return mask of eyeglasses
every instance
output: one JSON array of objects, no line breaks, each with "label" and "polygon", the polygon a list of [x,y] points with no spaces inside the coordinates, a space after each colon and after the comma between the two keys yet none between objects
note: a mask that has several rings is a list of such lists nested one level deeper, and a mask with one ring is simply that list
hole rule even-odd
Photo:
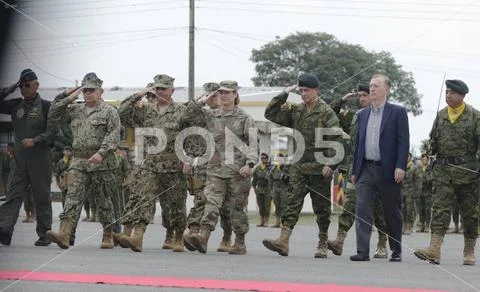
[{"label": "eyeglasses", "polygon": [[89,94],[95,92],[96,89],[94,88],[83,88],[82,91],[83,94]]}]

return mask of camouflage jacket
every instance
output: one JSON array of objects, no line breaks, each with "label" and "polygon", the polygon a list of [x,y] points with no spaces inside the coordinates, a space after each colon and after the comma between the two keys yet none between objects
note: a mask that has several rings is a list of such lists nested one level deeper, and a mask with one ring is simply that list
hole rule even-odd
[{"label": "camouflage jacket", "polygon": [[[137,126],[145,128],[154,128],[161,129],[165,135],[166,139],[166,145],[164,149],[158,153],[146,154],[142,166],[159,173],[166,173],[181,172],[183,164],[179,157],[180,153],[175,153],[175,142],[179,133],[184,129],[188,127],[187,119],[185,113],[187,108],[183,105],[175,102],[171,103],[165,110],[161,111],[157,108],[156,104],[145,103],[141,106],[136,106],[134,97],[130,96],[121,102],[118,112],[120,116],[120,120],[125,126],[129,126],[128,122],[135,120]],[[154,137],[147,137],[146,142],[147,146],[156,146],[159,140]]]},{"label": "camouflage jacket", "polygon": [[432,193],[432,176],[431,172],[427,166],[425,169],[421,168],[419,170],[419,176],[422,182],[421,190],[421,194],[425,196],[431,195]]},{"label": "camouflage jacket", "polygon": [[[87,110],[87,106],[83,103],[72,103],[70,98],[61,93],[62,96],[55,98],[49,113],[49,122],[54,124],[69,123],[71,128],[73,137],[72,147],[74,155],[70,164],[70,168],[88,172],[95,171],[103,171],[116,169],[118,165],[114,153],[119,143],[120,137],[120,120],[116,109],[102,100],[92,111]],[[94,164],[88,163],[88,156],[94,155],[95,151],[103,157],[103,162],[99,164]],[[86,155],[79,155],[83,153]]]},{"label": "camouflage jacket", "polygon": [[286,190],[288,186],[288,166],[286,165],[274,165],[276,164],[272,165],[269,171],[269,177],[270,189],[277,190]]},{"label": "camouflage jacket", "polygon": [[402,193],[409,196],[413,196],[415,197],[419,196],[422,189],[422,186],[423,180],[420,174],[421,170],[416,167],[413,163],[408,163],[406,171],[404,180],[402,184]]},{"label": "camouflage jacket", "polygon": [[263,192],[268,192],[269,190],[269,165],[266,165],[262,168],[261,164],[257,164],[254,168],[252,174],[252,186],[256,191]]},{"label": "camouflage jacket", "polygon": [[440,170],[443,176],[447,177],[456,183],[461,184],[474,182],[478,180],[478,174],[453,167],[447,163],[455,164],[468,169],[475,170],[479,169],[478,156],[480,153],[480,112],[470,105],[466,104],[464,111],[452,125],[449,119],[447,107],[439,111],[430,134],[430,154],[437,156],[433,174],[435,177],[435,170]]},{"label": "camouflage jacket", "polygon": [[[339,121],[333,110],[322,100],[318,98],[317,102],[313,109],[309,111],[304,103],[296,104],[288,104],[284,106],[288,97],[287,93],[283,92],[272,99],[265,111],[265,118],[280,125],[295,129],[303,136],[305,143],[305,151],[299,162],[295,163],[294,167],[300,168],[303,173],[308,174],[321,175],[324,164],[317,161],[314,154],[316,152],[322,152],[327,158],[335,156],[335,149],[324,147],[320,148],[315,146],[316,137],[315,133],[317,128],[337,128],[340,134],[342,132],[339,126]],[[340,144],[342,139],[341,135],[324,137],[322,141],[335,141]],[[336,166],[329,163],[330,167],[335,168]],[[322,137],[318,137],[318,142]]]}]

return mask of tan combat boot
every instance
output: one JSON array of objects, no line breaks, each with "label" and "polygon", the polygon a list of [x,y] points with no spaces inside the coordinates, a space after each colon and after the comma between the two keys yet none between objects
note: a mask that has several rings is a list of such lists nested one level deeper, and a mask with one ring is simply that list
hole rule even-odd
[{"label": "tan combat boot", "polygon": [[112,231],[112,227],[110,224],[110,226],[103,228],[103,232],[102,241],[100,248],[103,249],[113,249],[114,245]]},{"label": "tan combat boot", "polygon": [[474,251],[477,239],[465,238],[464,236],[464,254],[463,265],[475,265],[476,261],[475,254],[474,256]]},{"label": "tan combat boot", "polygon": [[346,231],[339,231],[338,230],[336,239],[333,241],[328,240],[327,243],[327,248],[332,251],[334,255],[340,256],[341,255],[343,251],[343,247],[344,241],[346,237],[347,233]]},{"label": "tan combat boot", "polygon": [[272,228],[279,228],[281,225],[281,218],[280,216],[276,216],[276,219],[275,224],[269,226]]},{"label": "tan combat boot", "polygon": [[388,257],[386,243],[387,245],[387,236],[385,233],[381,232],[379,232],[378,242],[377,244],[377,248],[374,254],[374,258],[386,258]]},{"label": "tan combat boot", "polygon": [[162,244],[162,249],[173,249],[174,247],[173,241],[174,231],[173,229],[167,229],[166,233],[166,237],[163,246]]},{"label": "tan combat boot", "polygon": [[173,246],[172,252],[184,252],[183,236],[183,232],[181,231],[176,231],[174,235]]},{"label": "tan combat boot", "polygon": [[192,237],[192,243],[197,250],[201,253],[206,253],[207,251],[208,242],[210,235],[211,231],[208,225],[203,225],[202,224],[200,233],[193,234]]},{"label": "tan combat boot", "polygon": [[231,248],[231,238],[232,232],[231,230],[229,231],[224,231],[224,234],[221,242],[218,248],[217,247],[217,252],[229,252],[229,251]]},{"label": "tan combat boot", "polygon": [[429,261],[432,264],[440,264],[441,252],[441,246],[443,242],[443,235],[436,234],[432,234],[431,237],[430,245],[428,248],[422,249],[418,249],[414,251],[414,255],[423,260]]},{"label": "tan combat boot", "polygon": [[327,258],[327,246],[328,234],[326,233],[319,233],[319,240],[316,252],[314,256],[316,258]]},{"label": "tan combat boot", "polygon": [[260,227],[264,227],[265,225],[265,218],[264,216],[260,216],[260,223],[255,226]]},{"label": "tan combat boot", "polygon": [[235,241],[234,245],[229,249],[228,253],[231,254],[243,255],[247,253],[246,247],[245,244],[245,234],[236,234]]},{"label": "tan combat boot", "polygon": [[51,230],[47,231],[46,235],[49,240],[57,244],[60,248],[64,249],[68,249],[69,245],[69,241],[71,232],[73,228],[73,224],[71,220],[67,219],[63,219],[60,224],[59,232],[57,233],[56,233]]},{"label": "tan combat boot", "polygon": [[124,223],[123,232],[119,233],[114,232],[112,233],[114,245],[119,245],[123,248],[128,248],[128,246],[125,246],[121,244],[120,239],[122,235],[128,236],[132,236],[131,235],[133,228],[133,224],[131,223]]},{"label": "tan combat boot", "polygon": [[200,227],[197,225],[192,225],[191,227],[190,225],[188,232],[183,235],[183,243],[186,248],[190,251],[195,251],[196,249],[192,243],[192,235],[200,232]]},{"label": "tan combat boot", "polygon": [[271,240],[272,239],[264,239],[263,241],[263,245],[267,248],[278,253],[283,256],[288,256],[289,250],[289,239],[291,235],[292,231],[289,227],[284,226],[281,228],[281,232],[279,237],[275,239]]},{"label": "tan combat boot", "polygon": [[134,235],[130,236],[122,235],[120,239],[120,243],[130,248],[134,251],[139,252],[141,252],[143,248],[143,236],[145,232],[146,228],[146,225],[142,223],[135,225]]}]

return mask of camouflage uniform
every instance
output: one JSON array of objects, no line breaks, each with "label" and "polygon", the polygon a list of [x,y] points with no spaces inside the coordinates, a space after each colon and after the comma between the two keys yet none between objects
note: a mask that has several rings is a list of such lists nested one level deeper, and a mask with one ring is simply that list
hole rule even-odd
[{"label": "camouflage uniform", "polygon": [[429,227],[431,219],[431,210],[433,201],[432,200],[433,195],[432,194],[432,177],[431,172],[427,167],[423,167],[419,172],[419,178],[422,182],[420,194],[416,197],[416,204],[417,212],[419,216],[420,229],[418,230],[421,232],[429,232]]},{"label": "camouflage uniform", "polygon": [[256,195],[257,203],[261,220],[260,224],[257,226],[263,226],[268,225],[268,222],[271,208],[272,198],[273,200],[272,193],[269,182],[269,165],[265,165],[261,162],[255,166],[252,173],[252,186]]},{"label": "camouflage uniform", "polygon": [[405,177],[401,187],[402,197],[403,226],[403,234],[407,235],[411,234],[413,226],[415,219],[415,208],[414,199],[418,196],[421,189],[422,181],[418,174],[419,172],[418,168],[414,165],[413,160],[407,164],[407,168],[405,173]]},{"label": "camouflage uniform", "polygon": [[[153,206],[158,196],[162,210],[162,224],[167,230],[166,244],[171,244],[173,237],[176,244],[181,244],[183,233],[186,227],[186,203],[187,193],[185,177],[182,171],[183,164],[175,152],[175,141],[180,131],[187,127],[184,116],[186,109],[184,105],[175,102],[171,103],[162,111],[157,108],[156,104],[145,103],[141,106],[134,106],[138,99],[134,96],[130,96],[123,101],[118,109],[123,126],[132,127],[131,120],[137,125],[146,128],[153,128],[162,129],[167,137],[165,150],[155,154],[146,154],[143,163],[134,166],[132,172],[134,180],[130,181],[126,187],[129,194],[129,200],[126,205],[123,222],[124,226],[140,226],[144,230],[152,217]],[[173,78],[162,74],[154,77],[155,84],[165,84],[161,87],[173,87]],[[157,140],[147,137],[147,145],[155,145]],[[183,252],[183,243],[180,248]]]},{"label": "camouflage uniform", "polygon": [[450,223],[451,207],[455,200],[458,200],[461,215],[463,221],[465,245],[464,250],[464,264],[469,265],[475,264],[474,249],[478,235],[479,205],[479,174],[459,168],[460,167],[472,170],[478,170],[479,165],[477,156],[480,151],[480,112],[466,103],[464,110],[454,123],[450,122],[447,107],[439,111],[430,134],[431,154],[436,154],[436,161],[433,167],[433,197],[432,216],[430,225],[432,236],[429,248],[416,250],[415,255],[420,258],[438,264],[440,260],[440,251],[445,233]]},{"label": "camouflage uniform", "polygon": [[280,227],[281,217],[284,209],[288,194],[288,179],[289,181],[288,172],[288,166],[284,164],[275,165],[275,164],[271,166],[269,173],[269,177],[270,189],[272,190],[274,203],[275,207],[275,214],[277,219],[276,223],[273,227]]},{"label": "camouflage uniform", "polygon": [[[292,128],[300,132],[305,140],[305,151],[301,159],[289,168],[289,192],[282,215],[282,231],[279,240],[263,240],[264,245],[268,248],[278,252],[282,255],[288,255],[288,241],[281,238],[288,238],[297,222],[304,203],[304,198],[309,192],[312,202],[312,206],[317,219],[316,220],[319,230],[319,245],[315,257],[326,257],[326,245],[331,212],[330,205],[330,183],[331,179],[323,176],[322,170],[325,165],[317,161],[314,156],[314,152],[323,152],[327,158],[333,156],[331,149],[317,148],[315,144],[315,128],[339,128],[339,121],[334,112],[322,99],[318,98],[313,108],[309,111],[304,103],[285,105],[289,93],[283,92],[273,98],[265,110],[265,117],[269,120],[284,126]],[[271,248],[271,243],[281,242],[287,248],[280,251]],[[328,139],[339,141],[339,136]]]},{"label": "camouflage uniform", "polygon": [[[77,226],[86,195],[91,189],[95,194],[95,202],[97,206],[99,218],[103,228],[102,248],[113,248],[113,242],[111,245],[112,226],[115,222],[115,216],[112,202],[112,198],[117,197],[117,191],[115,173],[118,166],[114,153],[120,139],[120,120],[115,108],[109,105],[100,99],[98,105],[89,108],[86,104],[72,103],[73,95],[67,97],[65,93],[61,93],[53,104],[49,116],[49,121],[56,124],[66,123],[70,124],[73,135],[73,156],[68,170],[67,181],[67,194],[63,211],[60,215],[61,223],[59,234],[52,233],[48,236],[62,248],[68,247],[65,241],[66,232],[70,236],[70,231]],[[100,88],[103,82],[93,73],[88,73],[81,82],[84,88]],[[103,161],[98,164],[89,163],[88,159],[97,153],[102,156]]]},{"label": "camouflage uniform", "polygon": [[67,192],[67,177],[68,171],[67,171],[70,164],[70,159],[66,159],[62,158],[56,163],[55,168],[55,176],[56,182],[62,194],[62,207],[66,206],[65,205],[65,200]]}]

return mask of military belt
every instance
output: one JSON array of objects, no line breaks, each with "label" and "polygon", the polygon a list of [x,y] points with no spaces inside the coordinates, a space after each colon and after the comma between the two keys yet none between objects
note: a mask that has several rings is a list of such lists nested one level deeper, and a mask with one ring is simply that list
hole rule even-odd
[{"label": "military belt", "polygon": [[98,152],[98,149],[74,149],[73,154],[74,152],[74,157],[79,158],[87,159],[91,157],[93,155]]},{"label": "military belt", "polygon": [[470,155],[468,156],[448,157],[437,157],[436,159],[436,163],[443,165],[454,164],[454,165],[458,165],[472,162],[476,161],[476,157],[474,155]]}]

